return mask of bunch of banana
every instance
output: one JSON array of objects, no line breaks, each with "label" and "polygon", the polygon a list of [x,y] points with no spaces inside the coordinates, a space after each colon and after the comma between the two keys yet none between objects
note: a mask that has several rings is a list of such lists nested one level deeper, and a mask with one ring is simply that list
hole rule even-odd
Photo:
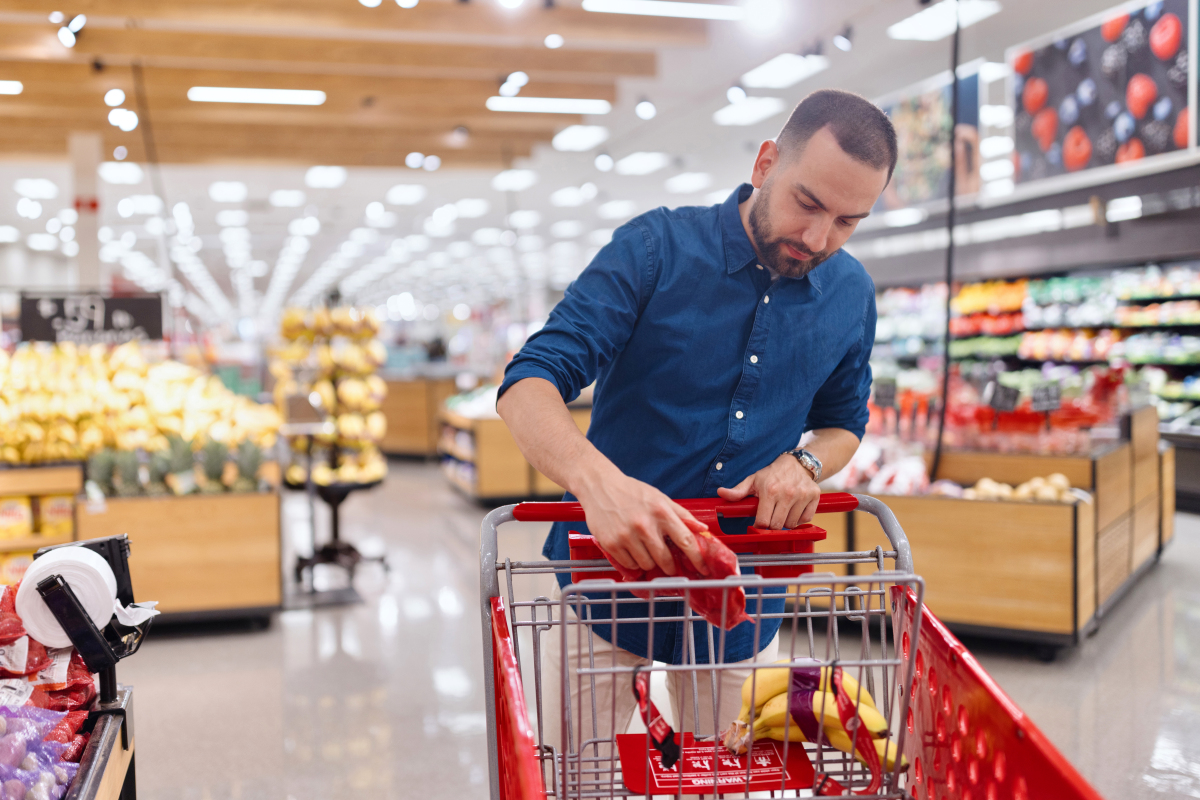
[{"label": "bunch of banana", "polygon": [[[807,666],[802,663],[797,665],[761,669],[747,678],[742,687],[742,707],[738,717],[724,733],[724,745],[735,754],[745,753],[752,738],[799,742],[813,741],[821,730],[827,743],[846,753],[852,752],[852,736],[844,727],[838,711],[837,699],[830,681],[831,669],[827,667]],[[887,771],[894,767],[898,751],[896,741],[888,739],[888,725],[868,691],[843,670],[841,680],[843,691],[856,706],[859,722],[870,734],[881,763]],[[803,724],[789,713],[789,701],[792,709],[811,710],[812,717]],[[793,681],[793,673],[800,673],[802,680]],[[855,751],[855,757],[862,762],[864,758]]]}]

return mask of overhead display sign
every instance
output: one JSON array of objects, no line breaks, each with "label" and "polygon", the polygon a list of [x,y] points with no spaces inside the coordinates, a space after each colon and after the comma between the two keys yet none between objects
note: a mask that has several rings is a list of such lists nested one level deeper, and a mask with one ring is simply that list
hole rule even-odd
[{"label": "overhead display sign", "polygon": [[23,341],[72,342],[81,345],[102,344],[120,344],[131,341],[163,339],[162,300],[158,295],[131,297],[105,297],[89,294],[62,296],[23,295],[21,299],[20,326]]},{"label": "overhead display sign", "polygon": [[1010,97],[1015,122],[1014,179],[1019,184],[1097,168],[1157,158],[1195,146],[1194,118],[1195,24],[1191,0],[1142,0],[1125,4],[1008,51],[1007,60],[1013,72]]},{"label": "overhead display sign", "polygon": [[[949,179],[952,78],[948,71],[875,101],[892,120],[897,135],[898,159],[893,176],[876,206],[881,211],[901,209],[945,199],[949,196]],[[977,66],[965,65],[959,70],[958,115],[954,130],[959,153],[956,182],[956,195],[971,194],[979,190],[979,79]]]}]

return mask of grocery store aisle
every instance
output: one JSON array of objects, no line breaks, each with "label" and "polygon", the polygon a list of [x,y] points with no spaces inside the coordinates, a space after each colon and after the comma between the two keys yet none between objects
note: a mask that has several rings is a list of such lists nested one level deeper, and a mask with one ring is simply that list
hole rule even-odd
[{"label": "grocery store aisle", "polygon": [[[153,637],[120,671],[121,680],[135,686],[139,793],[144,800],[403,798],[486,798],[486,756],[478,598],[477,528],[485,511],[451,491],[434,465],[392,462],[385,486],[346,503],[344,531],[367,550],[386,551],[394,570],[388,578],[373,568],[364,569],[357,584],[366,601],[357,606],[286,612],[266,631]],[[1094,637],[1049,665],[1038,662],[1028,650],[975,641],[967,643],[997,680],[1108,799],[1200,797],[1200,619],[1200,517],[1180,515],[1177,536],[1160,565],[1143,580]],[[515,525],[506,527],[501,551],[518,559],[536,556],[546,525]],[[307,535],[305,498],[285,497],[285,528],[302,547]]]}]

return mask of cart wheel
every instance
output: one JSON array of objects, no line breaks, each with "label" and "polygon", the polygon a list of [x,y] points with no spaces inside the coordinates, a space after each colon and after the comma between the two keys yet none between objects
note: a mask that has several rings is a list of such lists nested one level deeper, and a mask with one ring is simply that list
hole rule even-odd
[{"label": "cart wheel", "polygon": [[1055,661],[1058,653],[1058,648],[1051,645],[1036,645],[1034,648],[1034,656],[1043,663],[1051,663]]}]

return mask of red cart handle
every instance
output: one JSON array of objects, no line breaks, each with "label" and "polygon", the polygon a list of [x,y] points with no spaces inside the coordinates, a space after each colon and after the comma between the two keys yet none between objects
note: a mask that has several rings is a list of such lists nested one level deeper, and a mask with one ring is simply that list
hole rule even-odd
[{"label": "red cart handle", "polygon": [[[714,519],[718,516],[726,518],[751,517],[757,513],[758,497],[748,497],[740,501],[728,501],[718,498],[683,499],[675,501],[703,522]],[[585,521],[585,515],[581,504],[576,502],[524,502],[514,506],[513,518],[520,521],[579,522]],[[816,510],[817,514],[853,511],[858,507],[858,500],[854,495],[847,493],[828,493],[821,496]]]}]

